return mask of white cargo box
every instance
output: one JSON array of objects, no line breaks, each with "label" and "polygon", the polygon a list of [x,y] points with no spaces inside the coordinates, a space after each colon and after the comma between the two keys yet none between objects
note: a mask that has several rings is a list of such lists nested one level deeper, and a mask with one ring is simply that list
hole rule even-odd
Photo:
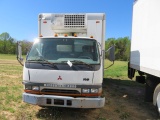
[{"label": "white cargo box", "polygon": [[58,34],[58,36],[64,36],[62,35],[67,34],[70,36],[74,36],[72,35],[77,34],[78,37],[88,37],[93,36],[94,38],[95,39],[103,45],[104,45],[105,37],[105,14],[103,13],[67,13],[61,14],[63,13],[43,13],[39,14],[39,35],[44,36],[42,37],[53,36],[56,34]]},{"label": "white cargo box", "polygon": [[131,49],[130,66],[135,69],[160,77],[160,0],[136,0],[134,4],[133,11],[132,31],[131,44]]}]

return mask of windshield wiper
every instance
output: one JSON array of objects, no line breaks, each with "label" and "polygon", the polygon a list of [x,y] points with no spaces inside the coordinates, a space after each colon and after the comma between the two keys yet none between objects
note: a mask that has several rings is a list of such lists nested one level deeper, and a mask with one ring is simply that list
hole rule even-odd
[{"label": "windshield wiper", "polygon": [[87,65],[89,67],[93,68],[93,66],[92,65],[87,63],[80,60],[74,60],[69,62],[80,64]]},{"label": "windshield wiper", "polygon": [[30,60],[26,60],[32,62],[32,61],[36,62],[35,61],[39,63],[44,64],[44,62],[52,65],[52,66],[56,65],[54,63],[47,61],[49,60],[44,59],[43,55],[42,57],[41,55],[39,59]]}]

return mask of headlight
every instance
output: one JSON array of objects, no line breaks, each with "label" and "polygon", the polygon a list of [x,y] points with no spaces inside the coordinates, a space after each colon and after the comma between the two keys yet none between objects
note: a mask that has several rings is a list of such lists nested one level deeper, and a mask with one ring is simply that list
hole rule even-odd
[{"label": "headlight", "polygon": [[39,86],[32,86],[32,90],[38,91],[39,90]]},{"label": "headlight", "polygon": [[98,89],[94,88],[92,88],[91,91],[91,93],[98,93]]},{"label": "headlight", "polygon": [[25,86],[26,91],[27,90],[31,90],[32,88],[32,86],[26,85]]},{"label": "headlight", "polygon": [[90,89],[88,89],[84,88],[83,90],[82,88],[82,93],[90,93]]}]

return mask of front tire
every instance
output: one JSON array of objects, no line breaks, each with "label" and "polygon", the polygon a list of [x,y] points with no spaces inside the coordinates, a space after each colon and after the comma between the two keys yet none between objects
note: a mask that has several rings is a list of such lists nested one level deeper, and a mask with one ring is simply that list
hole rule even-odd
[{"label": "front tire", "polygon": [[159,111],[160,107],[160,82],[156,87],[154,91],[153,99],[153,103],[157,108],[158,113],[160,116],[160,109]]}]

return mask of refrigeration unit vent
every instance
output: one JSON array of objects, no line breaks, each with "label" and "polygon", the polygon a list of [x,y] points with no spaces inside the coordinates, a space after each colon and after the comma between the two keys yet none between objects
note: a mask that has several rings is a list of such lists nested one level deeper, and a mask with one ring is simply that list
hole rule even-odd
[{"label": "refrigeration unit vent", "polygon": [[84,28],[85,26],[85,15],[65,15],[64,18],[64,27],[67,28]]}]

